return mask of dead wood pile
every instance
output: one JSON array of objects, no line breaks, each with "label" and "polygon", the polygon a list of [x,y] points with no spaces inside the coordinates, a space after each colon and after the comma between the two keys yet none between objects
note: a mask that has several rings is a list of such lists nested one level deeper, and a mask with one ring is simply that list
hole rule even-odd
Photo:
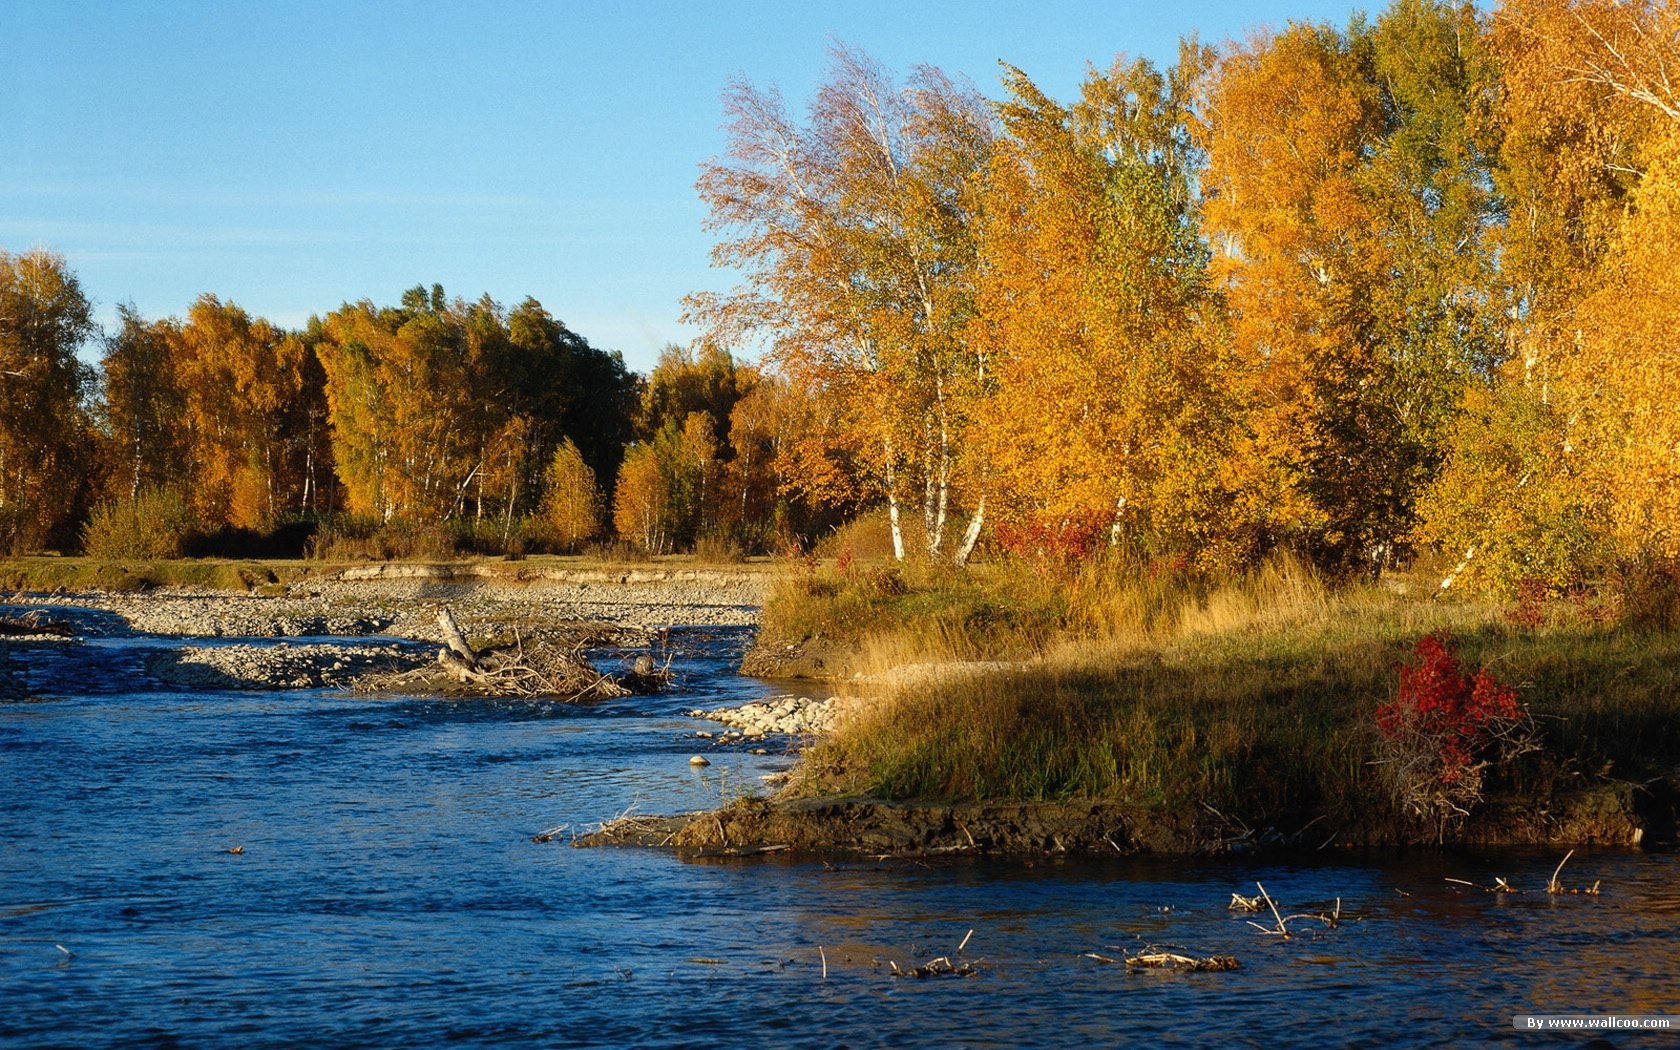
[{"label": "dead wood pile", "polygon": [[517,637],[513,644],[477,650],[470,644],[447,606],[441,607],[437,617],[445,646],[437,654],[436,663],[391,675],[374,676],[359,683],[361,690],[435,693],[446,696],[556,699],[569,704],[617,698],[639,693],[658,691],[671,681],[670,669],[657,667],[649,657],[640,657],[632,668],[617,677],[599,671],[582,654],[582,644],[568,645],[552,642],[528,643]]}]

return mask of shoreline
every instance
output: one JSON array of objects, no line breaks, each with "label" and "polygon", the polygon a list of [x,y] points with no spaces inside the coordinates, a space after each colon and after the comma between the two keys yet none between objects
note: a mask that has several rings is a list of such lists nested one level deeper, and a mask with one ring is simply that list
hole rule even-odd
[{"label": "shoreline", "polygon": [[1274,826],[1250,828],[1203,807],[1188,805],[1172,809],[1098,800],[1057,802],[981,801],[942,802],[894,801],[863,797],[744,798],[720,809],[686,814],[621,818],[573,841],[575,848],[626,847],[665,849],[691,856],[791,853],[913,859],[952,856],[1030,859],[1039,857],[1232,856],[1260,853],[1316,853],[1331,849],[1440,847],[1661,848],[1674,844],[1673,809],[1680,785],[1671,782],[1656,790],[1614,782],[1547,799],[1494,799],[1473,816],[1459,836],[1445,844],[1420,840],[1400,822],[1371,819],[1359,825],[1333,826],[1322,817],[1299,814]]},{"label": "shoreline", "polygon": [[[242,593],[178,587],[41,595],[13,606],[82,610],[75,627],[87,637],[109,636],[125,629],[184,642],[149,659],[149,673],[184,686],[260,689],[351,687],[361,674],[416,667],[430,662],[440,641],[436,608],[448,604],[468,635],[628,646],[656,645],[667,626],[754,626],[770,577],[762,572],[632,566],[575,568],[388,563],[314,572]],[[1146,805],[1097,799],[1039,803],[990,798],[951,802],[823,795],[795,797],[785,792],[698,814],[639,819],[583,837],[578,845],[654,845],[701,853],[799,851],[877,855],[1217,855],[1263,849],[1420,844],[1434,840],[1395,812],[1361,812],[1356,818],[1315,811],[1224,814],[1192,801]],[[1674,841],[1680,798],[1680,773],[1637,784],[1605,778],[1482,804],[1453,840],[1459,844],[1526,846],[1650,846]],[[777,695],[750,704],[687,713],[728,726],[733,732],[692,734],[704,748],[774,742],[797,754],[838,726],[845,701],[824,690],[807,696]],[[0,638],[0,664],[13,694],[29,645],[78,643],[65,638]],[[919,691],[965,666],[995,670],[995,664],[906,667],[901,684]],[[742,673],[793,670],[755,648]],[[192,645],[194,638],[280,639],[275,644]]]}]

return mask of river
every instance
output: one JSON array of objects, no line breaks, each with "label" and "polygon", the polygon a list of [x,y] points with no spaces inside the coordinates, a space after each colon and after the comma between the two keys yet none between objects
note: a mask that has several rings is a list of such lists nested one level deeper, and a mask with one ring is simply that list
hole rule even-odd
[{"label": "river", "polygon": [[[7,1046],[784,1046],[1336,1045],[1397,1047],[1552,1042],[1511,1026],[1520,1013],[1680,1013],[1680,865],[1672,852],[1578,851],[1561,876],[1572,887],[1602,883],[1598,897],[1541,892],[1561,855],[1544,851],[1323,852],[1278,858],[914,862],[799,858],[685,859],[656,851],[570,848],[571,835],[628,810],[652,813],[716,806],[790,761],[714,750],[711,767],[690,768],[702,725],[681,712],[769,694],[771,687],[729,672],[747,640],[742,630],[705,629],[676,634],[682,692],[585,706],[356,697],[332,692],[189,692],[147,680],[139,656],[166,641],[126,635],[22,652],[39,699],[0,703],[0,1042]],[[1259,883],[1290,912],[1342,911],[1339,926],[1298,918],[1289,940],[1261,933],[1226,905]],[[1131,972],[1110,960],[1148,945],[1237,957],[1242,968],[1224,973]],[[893,975],[940,955],[974,967],[974,976],[918,978]],[[1619,1033],[1596,1045],[1671,1045],[1674,1038]],[[1445,880],[1491,885],[1498,875],[1525,892],[1497,895]]]}]

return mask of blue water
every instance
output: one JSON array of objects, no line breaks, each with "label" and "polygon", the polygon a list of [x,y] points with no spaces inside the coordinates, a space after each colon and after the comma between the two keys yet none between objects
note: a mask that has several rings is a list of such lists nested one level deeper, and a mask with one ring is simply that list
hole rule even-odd
[{"label": "blue water", "polygon": [[[714,765],[696,772],[686,758],[706,746],[683,710],[762,696],[770,687],[728,673],[746,637],[717,629],[678,635],[684,692],[585,707],[356,697],[327,692],[187,693],[147,681],[135,650],[157,640],[109,638],[94,646],[47,645],[17,654],[45,699],[0,704],[0,1043],[9,1046],[441,1045],[696,1046],[1451,1045],[1555,1041],[1509,1027],[1516,1012],[1680,1013],[1680,864],[1673,853],[1583,852],[1569,862],[1565,883],[1603,882],[1602,896],[1549,897],[1539,891],[1560,857],[1554,852],[1322,853],[1282,860],[947,861],[938,863],[800,858],[687,860],[657,851],[571,849],[571,835],[629,809],[654,814],[716,805],[789,761],[784,757],[709,750]],[[1258,880],[1292,912],[1344,909],[1338,929],[1300,920],[1290,941],[1262,935],[1225,905]],[[1148,944],[1238,957],[1241,971],[1209,974],[1136,973],[1091,959]],[[968,931],[973,978],[897,979],[891,971],[953,953]],[[1504,897],[1453,885],[1448,876],[1490,885],[1497,874],[1530,892]],[[1677,1040],[1617,1035],[1598,1045],[1670,1045]]]}]

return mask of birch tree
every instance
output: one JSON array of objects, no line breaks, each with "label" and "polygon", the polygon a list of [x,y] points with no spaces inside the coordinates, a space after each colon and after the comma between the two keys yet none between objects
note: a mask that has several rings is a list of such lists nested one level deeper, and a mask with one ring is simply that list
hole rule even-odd
[{"label": "birch tree", "polygon": [[746,283],[728,294],[689,296],[688,317],[705,325],[718,344],[735,345],[754,334],[768,337],[770,362],[790,380],[836,406],[833,439],[843,445],[887,503],[897,557],[905,556],[901,514],[920,500],[931,555],[940,556],[954,504],[953,488],[966,447],[966,406],[978,365],[960,336],[973,308],[976,215],[994,128],[978,94],[929,67],[919,67],[902,86],[865,55],[839,46],[831,54],[830,71],[803,124],[793,119],[778,93],[737,80],[725,92],[728,156],[704,164],[697,189],[711,211],[707,226],[724,237],[713,249],[714,263],[743,271]]}]

